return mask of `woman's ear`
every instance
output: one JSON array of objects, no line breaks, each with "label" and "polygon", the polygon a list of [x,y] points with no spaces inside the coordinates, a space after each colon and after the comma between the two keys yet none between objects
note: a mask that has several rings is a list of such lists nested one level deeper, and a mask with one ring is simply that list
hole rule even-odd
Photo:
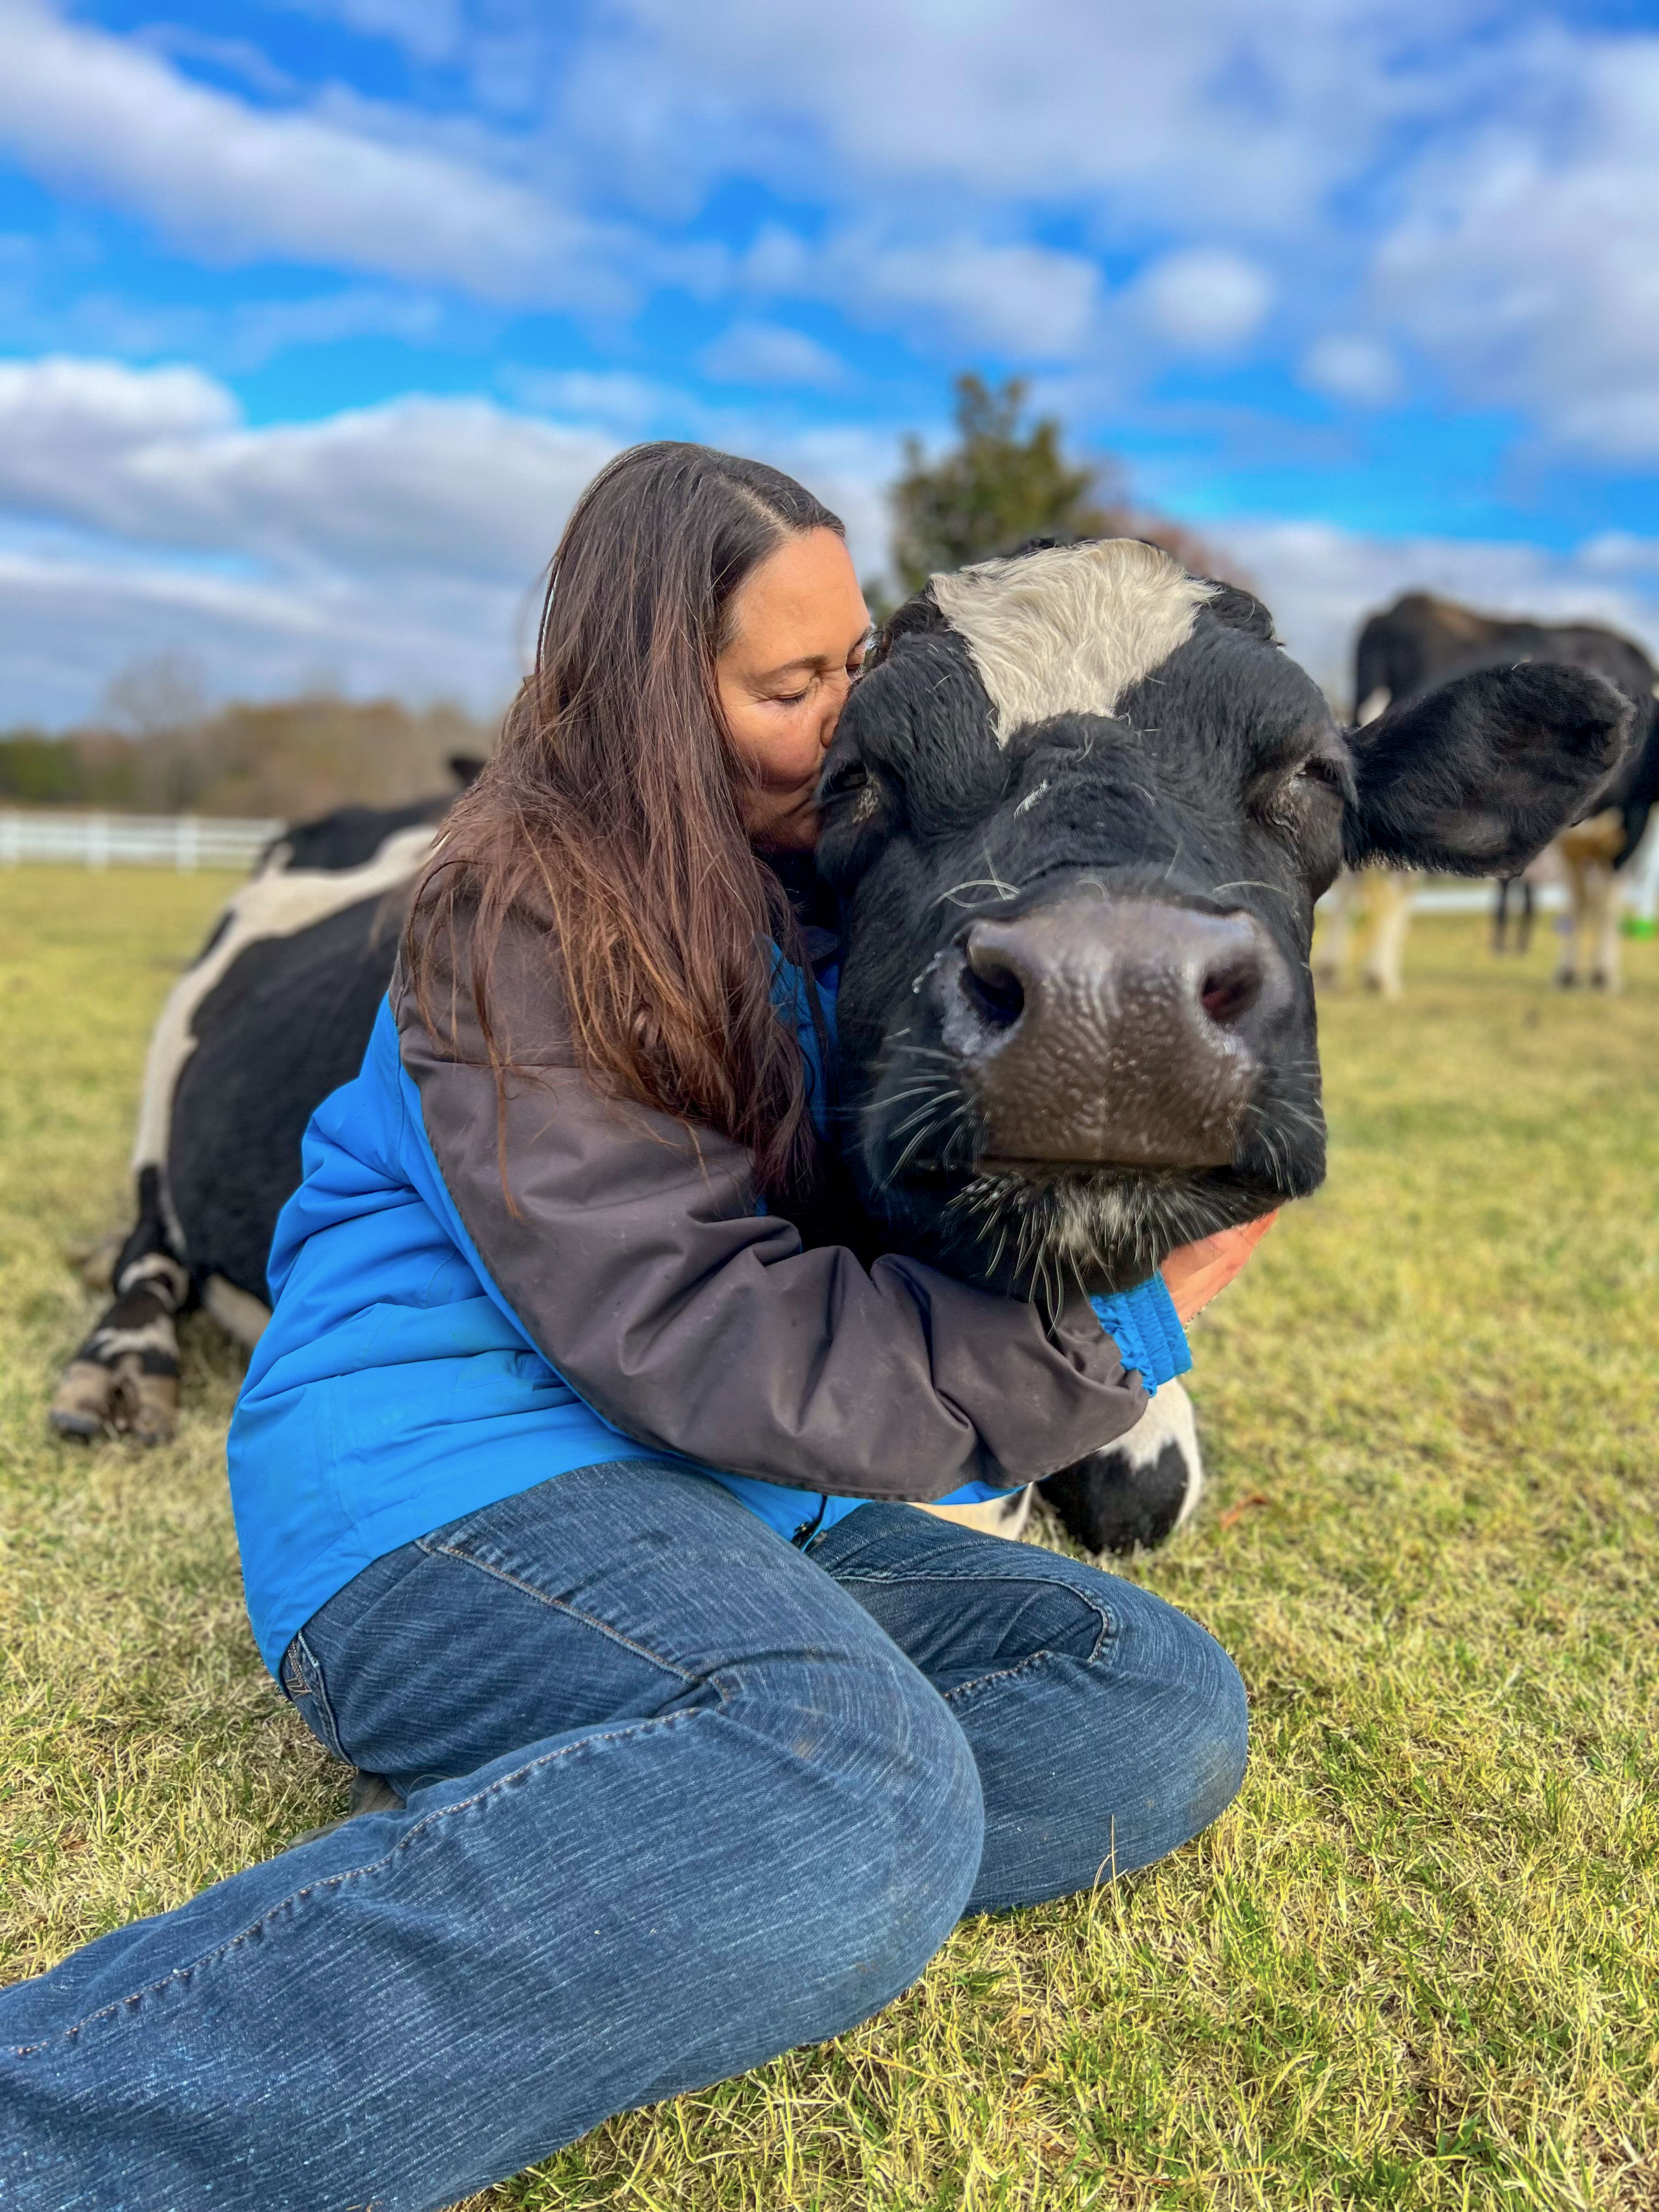
[{"label": "woman's ear", "polygon": [[1357,796],[1344,818],[1344,858],[1353,866],[1373,860],[1455,873],[1514,874],[1583,811],[1622,758],[1632,732],[1635,708],[1619,690],[1589,671],[1563,665],[1532,662],[1474,672],[1388,711],[1347,736],[1355,766]]}]

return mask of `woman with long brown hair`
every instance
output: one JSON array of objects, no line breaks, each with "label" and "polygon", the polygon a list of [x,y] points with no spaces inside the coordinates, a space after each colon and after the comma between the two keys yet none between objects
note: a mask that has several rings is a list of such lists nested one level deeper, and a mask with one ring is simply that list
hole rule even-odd
[{"label": "woman with long brown hair", "polygon": [[[1101,1445],[1138,1418],[1145,1395],[1085,1300],[1050,1320],[905,1260],[803,1247],[789,1210],[807,1186],[828,1081],[805,931],[785,889],[812,844],[817,769],[863,653],[867,618],[838,521],[774,470],[686,445],[624,453],[578,502],[554,561],[537,662],[486,775],[456,807],[413,906],[404,955],[360,1075],[319,1109],[269,1264],[276,1307],[238,1403],[229,1459],[250,1614],[267,1664],[325,1746],[383,1783],[383,1804],[0,1994],[0,2108],[9,2130],[0,2201],[30,2212],[280,2212],[439,2207],[540,2158],[611,2113],[725,2076],[863,2019],[915,1978],[961,1914],[1057,1896],[1159,1857],[1219,1813],[1243,1773],[1244,1694],[1231,1663],[1202,1629],[1151,1595],[1086,1565],[945,1524],[906,1503],[1034,1480]],[[1243,1262],[1244,1235],[1170,1267],[1187,1311]]]}]

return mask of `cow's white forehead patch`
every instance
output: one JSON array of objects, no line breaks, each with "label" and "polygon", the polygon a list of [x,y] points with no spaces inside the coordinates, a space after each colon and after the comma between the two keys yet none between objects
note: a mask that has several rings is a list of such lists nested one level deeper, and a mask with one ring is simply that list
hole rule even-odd
[{"label": "cow's white forehead patch", "polygon": [[1004,746],[1018,729],[1065,713],[1111,714],[1126,690],[1156,669],[1191,635],[1199,608],[1219,587],[1189,576],[1168,553],[1133,539],[1109,539],[984,562],[930,580],[934,601],[945,618],[963,637],[995,710],[997,741]]}]

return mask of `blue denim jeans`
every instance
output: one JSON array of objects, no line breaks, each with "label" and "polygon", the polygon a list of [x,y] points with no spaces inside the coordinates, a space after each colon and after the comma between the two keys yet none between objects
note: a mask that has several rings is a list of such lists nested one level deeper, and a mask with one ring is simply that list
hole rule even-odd
[{"label": "blue denim jeans", "polygon": [[1200,1626],[1136,1586],[1035,1548],[963,1531],[905,1506],[868,1505],[802,1552],[781,1540],[714,1482],[665,1464],[635,1462],[568,1474],[382,1558],[319,1612],[289,1650],[284,1686],[328,1748],[395,1782],[406,1807],[361,1816],[216,1885],[179,1909],[103,1936],[41,1977],[0,1991],[0,2206],[9,2212],[422,2212],[535,2162],[611,2114],[728,2076],[861,2021],[915,1980],[961,1914],[1055,1897],[1157,1859],[1212,1820],[1237,1790],[1245,1765],[1245,1694],[1232,1662]]}]

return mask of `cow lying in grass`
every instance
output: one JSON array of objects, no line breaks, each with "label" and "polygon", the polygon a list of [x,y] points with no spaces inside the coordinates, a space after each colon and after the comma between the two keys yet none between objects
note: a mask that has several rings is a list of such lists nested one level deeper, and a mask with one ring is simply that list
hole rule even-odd
[{"label": "cow lying in grass", "polygon": [[[1111,540],[1027,553],[938,579],[896,615],[847,708],[823,771],[820,871],[843,899],[848,932],[839,1000],[845,1207],[825,1231],[868,1251],[900,1249],[987,1287],[1048,1304],[1071,1283],[1103,1296],[1143,1279],[1176,1246],[1258,1216],[1322,1180],[1324,1139],[1310,958],[1313,904],[1345,859],[1487,873],[1522,866],[1608,774],[1629,732],[1629,705],[1594,674],[1541,665],[1480,672],[1344,733],[1315,684],[1274,646],[1266,609],[1135,541]],[[194,1292],[244,1335],[261,1320],[264,1255],[309,1107],[354,1067],[391,963],[413,854],[385,846],[323,906],[320,888],[253,880],[162,1018],[144,1115],[140,1224],[120,1256],[115,1306],[68,1371],[52,1418],[72,1433],[124,1419],[139,1435],[168,1433],[177,1404],[172,1315]],[[1050,1480],[1063,1519],[1096,1548],[1159,1539],[1190,1505],[1197,1478],[1188,1414],[1166,1385],[1153,1401],[1152,1431]],[[281,929],[284,896],[319,900],[306,927]],[[1010,1534],[1024,1510],[997,1509]]]}]

